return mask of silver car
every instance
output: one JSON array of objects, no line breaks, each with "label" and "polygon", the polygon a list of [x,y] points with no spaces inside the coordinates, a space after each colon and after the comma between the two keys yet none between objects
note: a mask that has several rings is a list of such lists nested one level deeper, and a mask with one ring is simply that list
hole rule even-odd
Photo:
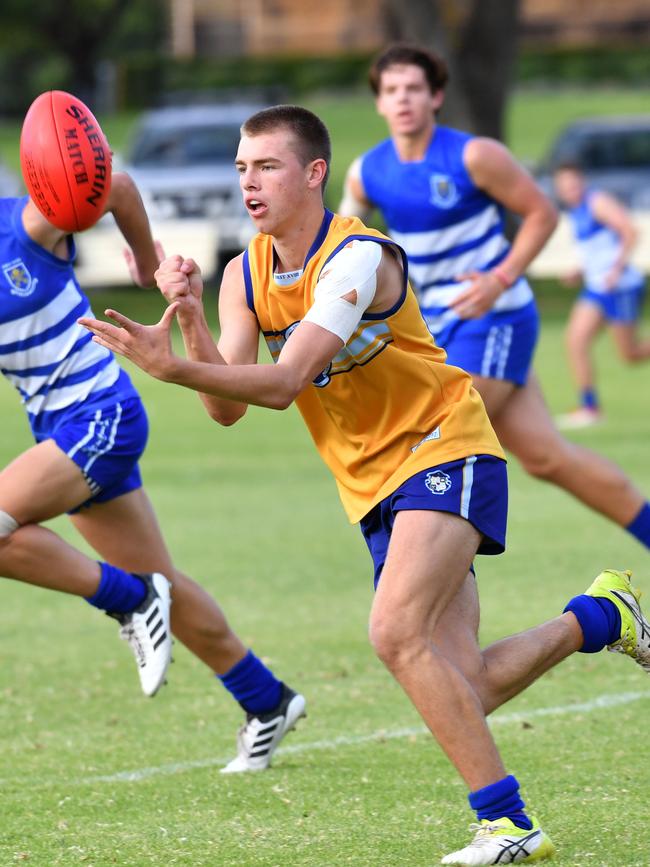
[{"label": "silver car", "polygon": [[590,185],[614,195],[631,208],[638,210],[650,210],[650,115],[632,116],[604,116],[579,120],[566,127],[557,137],[537,174],[537,180],[544,191],[553,198],[552,175],[553,169],[564,162],[575,162],[582,168]]},{"label": "silver car", "polygon": [[240,135],[240,125],[262,107],[256,104],[238,104],[173,106],[150,111],[142,117],[122,166],[133,178],[141,192],[151,218],[155,220],[167,219],[202,218],[213,223],[218,236],[219,260],[225,261],[243,249],[255,231],[244,207],[234,163]]}]

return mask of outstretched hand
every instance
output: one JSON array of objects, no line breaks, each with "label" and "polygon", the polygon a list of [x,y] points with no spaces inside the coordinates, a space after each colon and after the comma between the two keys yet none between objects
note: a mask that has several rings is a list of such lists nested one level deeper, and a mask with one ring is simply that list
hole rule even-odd
[{"label": "outstretched hand", "polygon": [[105,310],[105,315],[114,321],[117,325],[89,317],[81,317],[78,322],[93,334],[93,341],[126,358],[153,377],[163,380],[169,379],[176,356],[172,353],[170,331],[172,322],[177,312],[178,303],[173,303],[165,311],[158,324],[147,326],[134,321],[112,309]]}]

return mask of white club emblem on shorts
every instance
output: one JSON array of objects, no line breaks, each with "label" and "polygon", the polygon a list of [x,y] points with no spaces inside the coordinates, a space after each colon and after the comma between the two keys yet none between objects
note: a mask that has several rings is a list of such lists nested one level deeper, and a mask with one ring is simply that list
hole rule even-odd
[{"label": "white club emblem on shorts", "polygon": [[432,494],[437,495],[443,495],[451,488],[452,484],[450,476],[446,473],[442,471],[434,471],[427,474],[425,481],[425,485]]}]

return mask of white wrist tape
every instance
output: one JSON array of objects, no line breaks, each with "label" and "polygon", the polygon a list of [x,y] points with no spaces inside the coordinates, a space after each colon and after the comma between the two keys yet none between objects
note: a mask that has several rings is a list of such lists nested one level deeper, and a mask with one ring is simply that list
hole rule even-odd
[{"label": "white wrist tape", "polygon": [[[374,241],[353,240],[342,249],[327,263],[315,288],[314,303],[302,320],[311,322],[337,335],[345,344],[357,327],[363,315],[374,299],[376,288],[376,273],[382,257],[382,245]],[[348,300],[343,296],[352,296],[352,300]]]},{"label": "white wrist tape", "polygon": [[0,538],[6,537],[10,536],[13,532],[19,528],[19,523],[10,515],[0,509]]}]

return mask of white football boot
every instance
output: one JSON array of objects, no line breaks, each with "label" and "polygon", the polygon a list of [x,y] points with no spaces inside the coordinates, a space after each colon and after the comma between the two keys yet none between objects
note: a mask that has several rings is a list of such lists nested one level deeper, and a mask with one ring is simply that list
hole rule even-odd
[{"label": "white football boot", "polygon": [[506,864],[538,861],[552,857],[555,853],[555,848],[548,837],[541,829],[537,820],[530,816],[533,828],[528,830],[517,827],[508,817],[494,820],[483,820],[478,824],[471,824],[469,829],[475,831],[475,836],[468,846],[444,857],[440,863],[447,865],[457,865],[457,867],[484,867],[484,865]]},{"label": "white football boot", "polygon": [[166,577],[159,573],[137,575],[146,585],[147,593],[142,603],[131,612],[123,613],[107,612],[108,615],[118,620],[121,625],[119,633],[121,639],[127,641],[136,659],[142,690],[146,696],[154,696],[165,680],[166,672],[171,660],[172,640],[170,626],[170,584]]},{"label": "white football boot", "polygon": [[304,697],[283,684],[283,690],[281,700],[277,708],[267,713],[256,716],[248,713],[245,724],[240,728],[237,737],[237,756],[227,765],[221,769],[221,773],[237,773],[249,771],[260,771],[269,767],[273,754],[286,734],[293,729],[300,718],[306,716],[305,709],[306,703]]}]

